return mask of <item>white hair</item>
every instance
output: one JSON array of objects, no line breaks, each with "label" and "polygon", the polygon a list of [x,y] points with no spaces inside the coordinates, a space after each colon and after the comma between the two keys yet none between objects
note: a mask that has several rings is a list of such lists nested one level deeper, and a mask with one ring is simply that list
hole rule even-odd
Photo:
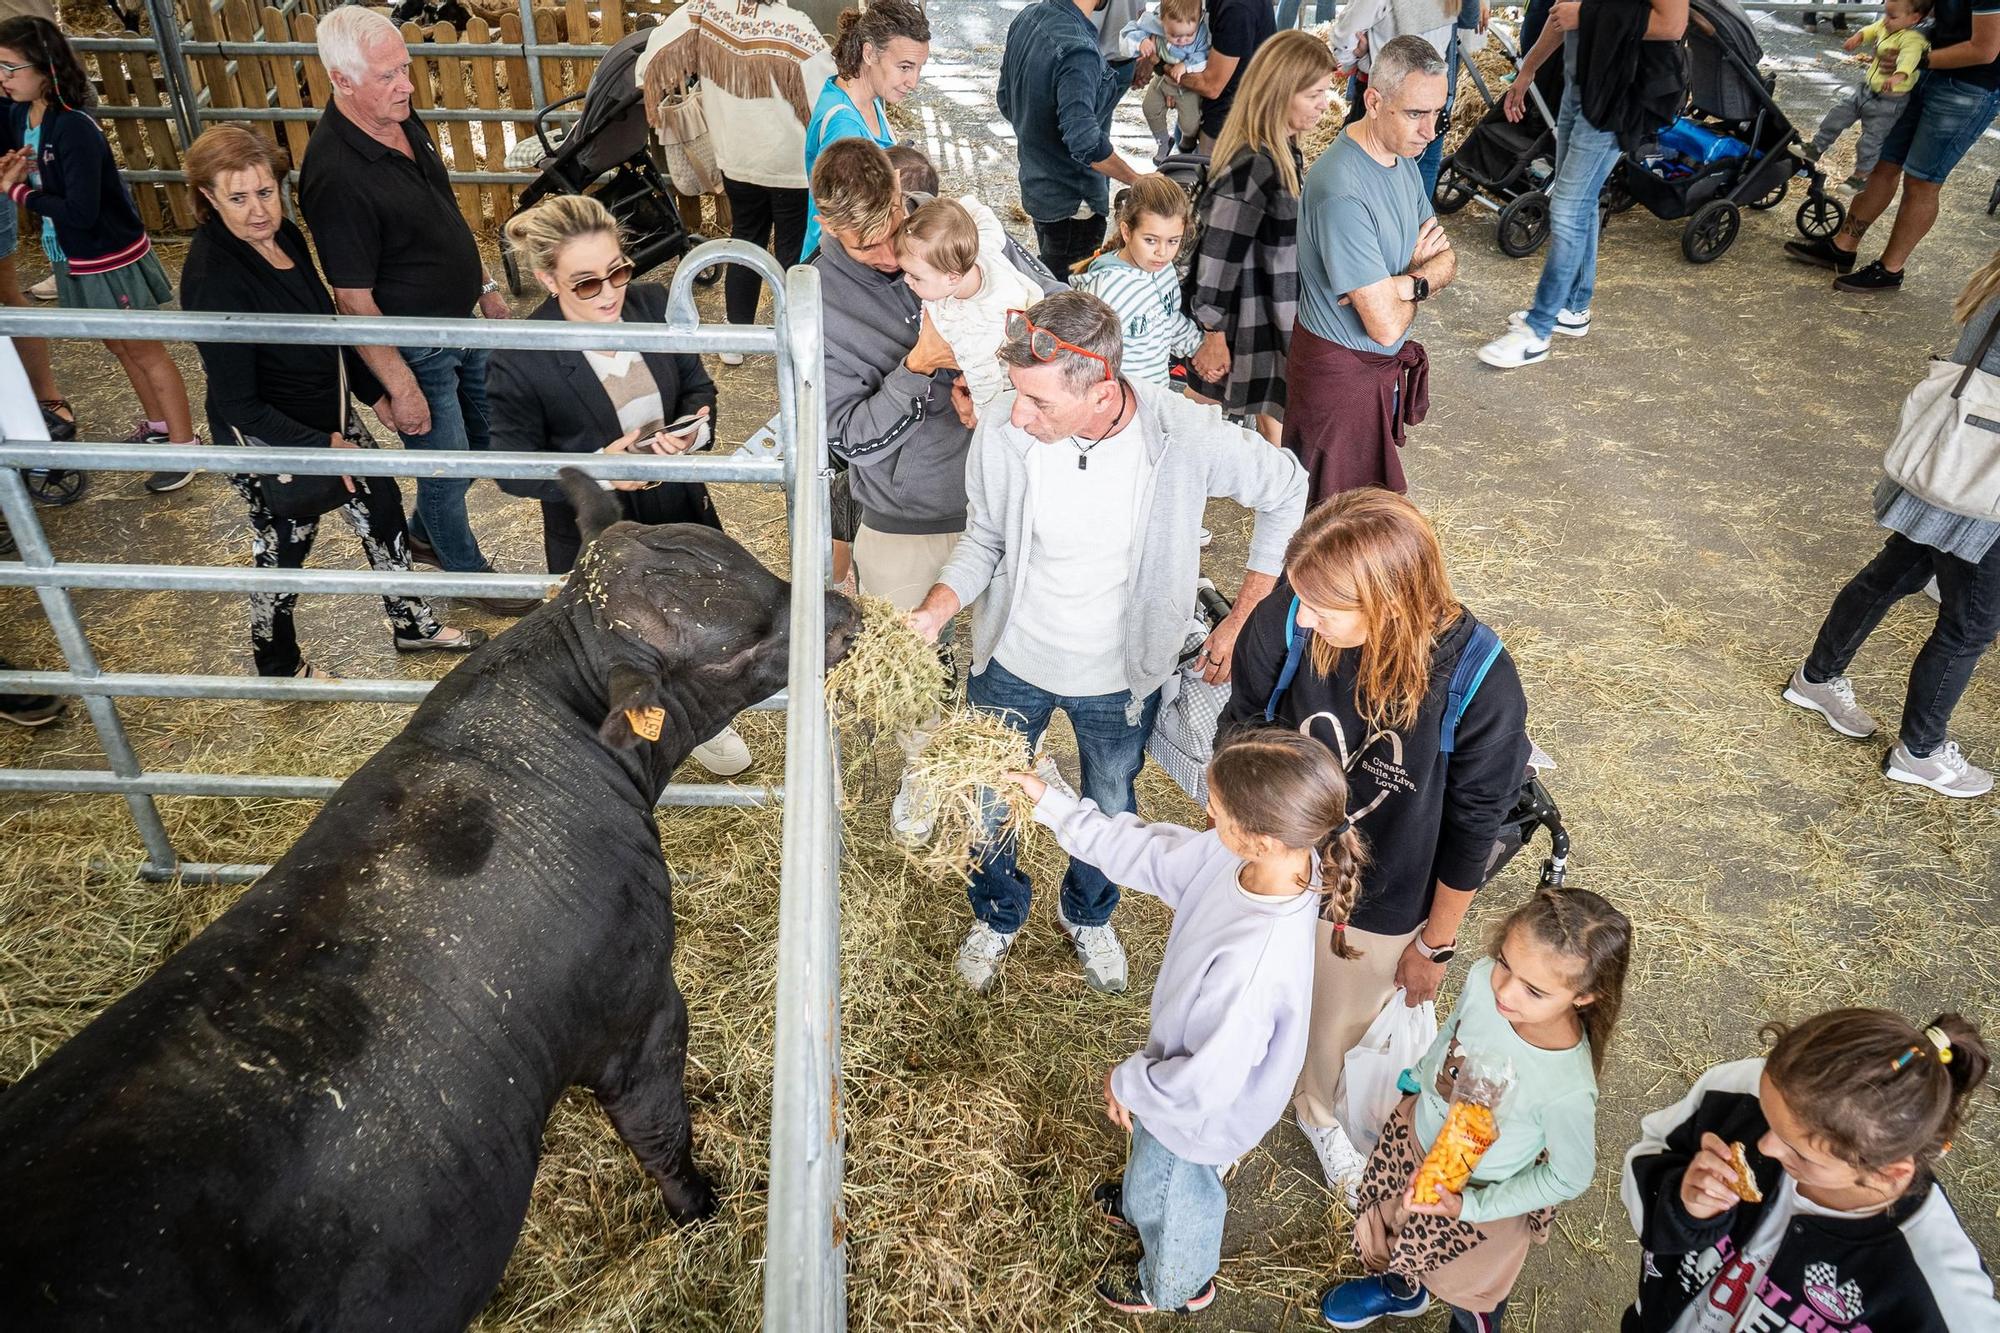
[{"label": "white hair", "polygon": [[335,8],[318,22],[316,33],[317,48],[322,63],[330,74],[336,70],[354,80],[365,79],[371,71],[365,48],[383,40],[394,40],[400,45],[403,41],[400,31],[390,19],[381,13],[358,4],[344,4]]}]

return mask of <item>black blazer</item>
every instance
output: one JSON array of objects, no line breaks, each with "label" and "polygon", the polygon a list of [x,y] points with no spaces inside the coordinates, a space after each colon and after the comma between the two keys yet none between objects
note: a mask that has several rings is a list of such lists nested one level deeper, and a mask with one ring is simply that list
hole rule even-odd
[{"label": "black blazer", "polygon": [[[594,453],[623,434],[609,396],[581,352],[509,349],[494,351],[489,361],[487,379],[491,449],[500,451]],[[706,405],[710,410],[711,431],[720,430],[715,417],[717,389],[695,354],[648,352],[642,355],[660,390],[665,418],[669,423]],[[699,522],[718,527],[704,487],[698,483],[668,483],[654,489],[616,493],[636,520],[647,522]],[[622,321],[663,323],[668,292],[657,284],[635,283],[628,289]],[[557,482],[506,478],[495,483],[506,493],[547,502],[567,503]],[[550,296],[528,319],[562,321],[558,302]]]}]

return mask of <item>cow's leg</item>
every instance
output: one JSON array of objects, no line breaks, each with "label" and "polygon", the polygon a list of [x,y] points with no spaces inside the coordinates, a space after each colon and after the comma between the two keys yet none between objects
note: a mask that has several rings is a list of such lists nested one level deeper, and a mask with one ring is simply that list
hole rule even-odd
[{"label": "cow's leg", "polygon": [[619,1054],[604,1075],[591,1086],[620,1136],[661,1189],[668,1208],[677,1221],[695,1221],[714,1213],[717,1203],[714,1190],[693,1160],[690,1116],[685,1097],[684,1072],[688,1027],[684,999],[669,974],[661,1005],[629,1048]]}]

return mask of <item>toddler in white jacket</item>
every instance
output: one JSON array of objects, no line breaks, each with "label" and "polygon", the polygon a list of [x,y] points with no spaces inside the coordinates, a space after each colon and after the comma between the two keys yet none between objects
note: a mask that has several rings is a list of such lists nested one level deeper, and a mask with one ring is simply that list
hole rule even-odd
[{"label": "toddler in white jacket", "polygon": [[959,200],[937,199],[925,204],[909,216],[897,238],[897,254],[907,284],[923,303],[924,314],[951,348],[977,411],[1010,388],[1009,377],[996,356],[1005,338],[1006,313],[1011,309],[1026,310],[1042,298],[1041,288],[1014,267],[1004,254],[1007,237],[995,213],[971,196]]}]

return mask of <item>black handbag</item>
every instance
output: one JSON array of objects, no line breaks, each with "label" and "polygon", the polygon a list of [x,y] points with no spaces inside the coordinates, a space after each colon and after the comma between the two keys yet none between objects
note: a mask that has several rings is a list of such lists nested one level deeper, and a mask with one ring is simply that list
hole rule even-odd
[{"label": "black handbag", "polygon": [[[361,478],[355,478],[356,491],[349,491],[342,475],[306,475],[277,474],[258,476],[265,509],[274,517],[297,521],[315,519],[339,509],[355,498],[365,483]],[[349,402],[343,351],[336,349],[338,372],[338,399],[344,423],[342,434],[358,448],[369,449],[378,447]],[[238,430],[239,443],[244,438]]]}]

